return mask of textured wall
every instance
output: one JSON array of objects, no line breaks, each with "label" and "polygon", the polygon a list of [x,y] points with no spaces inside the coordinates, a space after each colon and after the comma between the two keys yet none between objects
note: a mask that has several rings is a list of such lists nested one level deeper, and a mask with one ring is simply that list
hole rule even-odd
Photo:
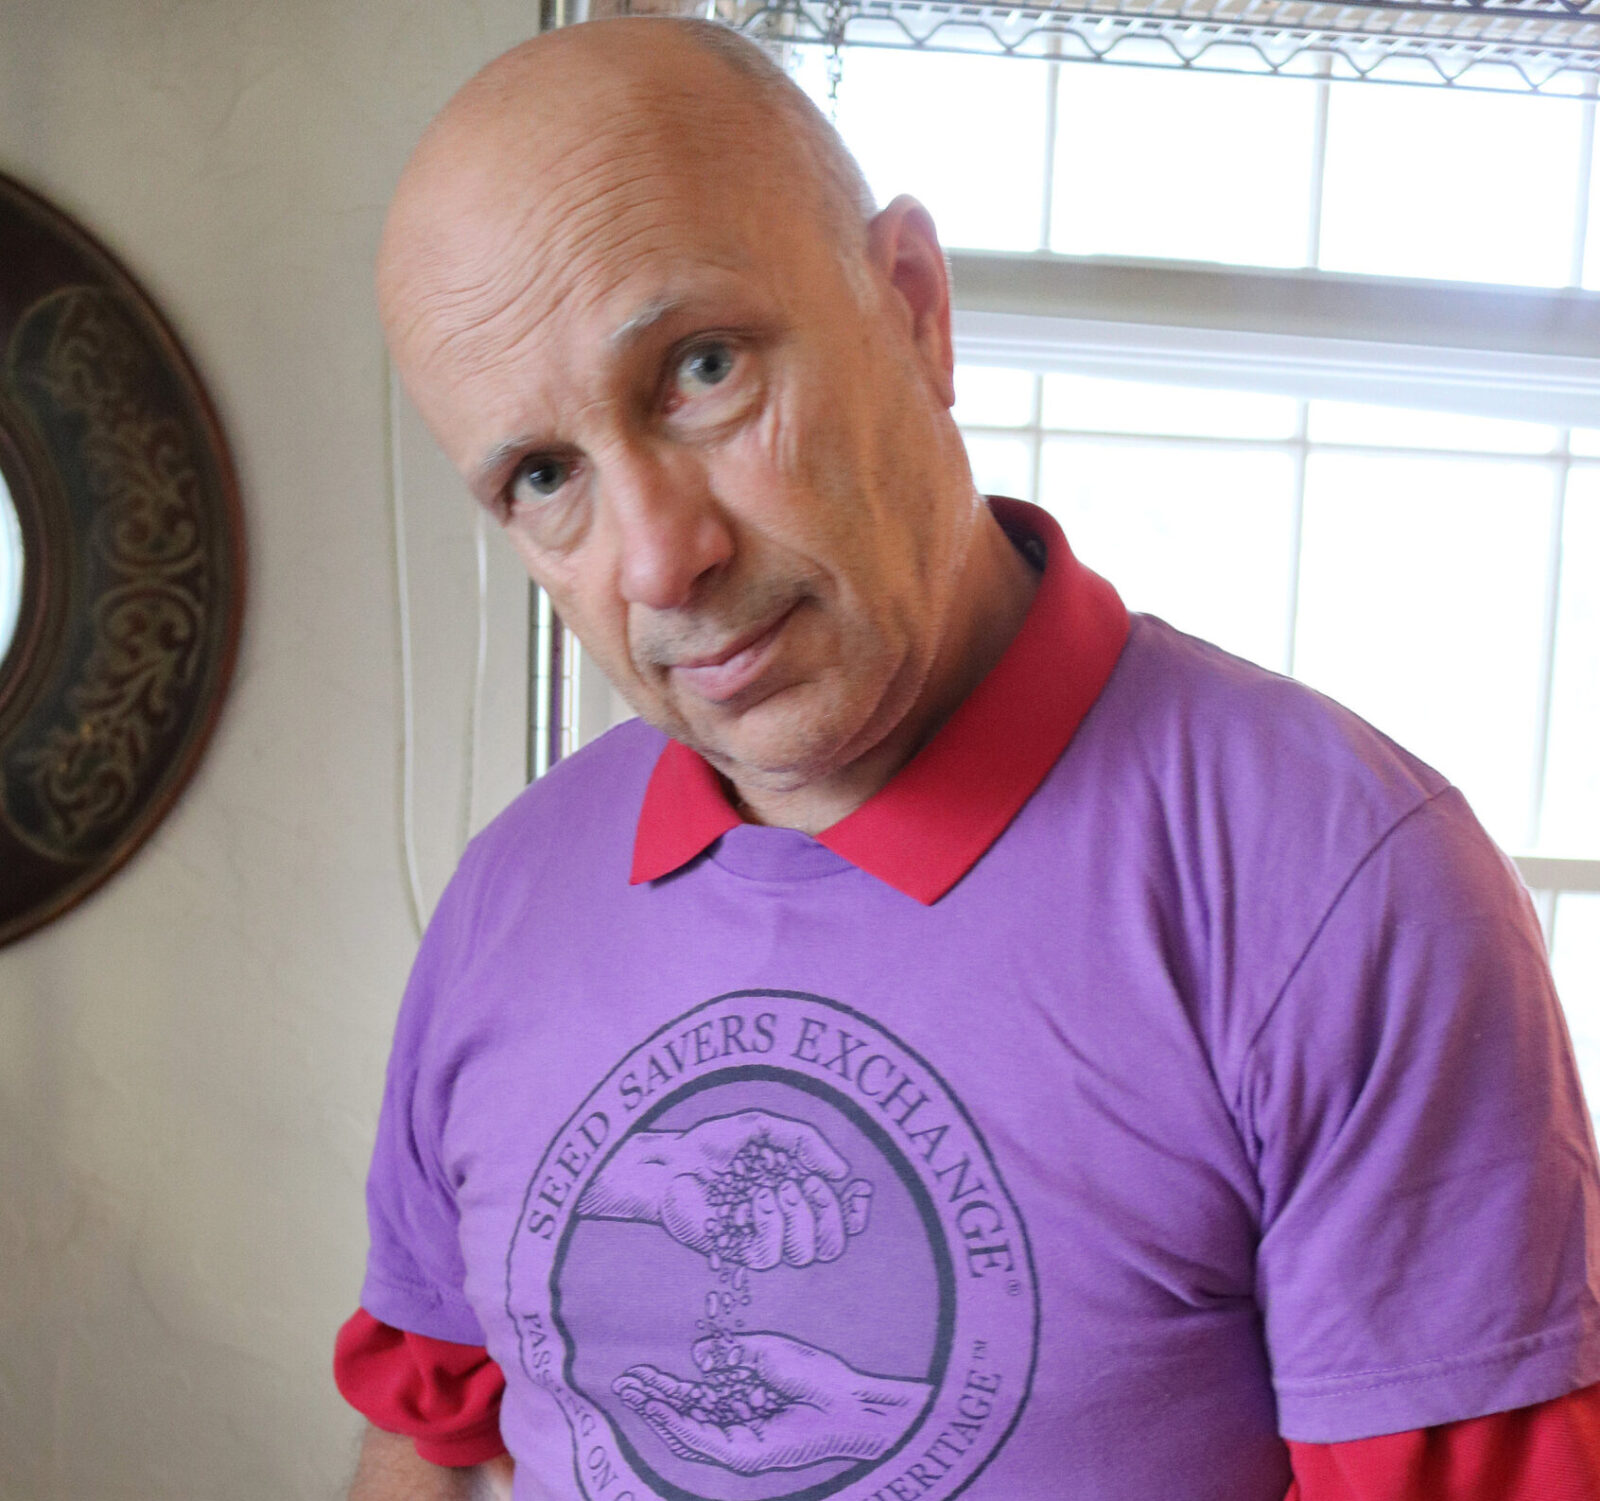
[{"label": "textured wall", "polygon": [[[385,367],[371,306],[369,269],[386,194],[423,121],[479,63],[534,28],[532,0],[6,0],[0,11],[0,164],[78,216],[124,259],[177,325],[217,399],[241,472],[252,558],[246,633],[234,692],[197,781],[133,864],[75,913],[0,954],[0,1493],[8,1501],[276,1501],[337,1496],[350,1464],[357,1422],[339,1403],[327,1373],[330,1334],[354,1302],[364,1241],[360,1191],[391,1019],[414,944],[400,850],[400,676]],[[424,906],[436,897],[467,823],[477,823],[517,782],[525,593],[505,558],[491,550],[488,678],[472,806],[465,805],[465,732],[477,627],[472,513],[402,408],[397,434],[416,641],[416,846]]]}]

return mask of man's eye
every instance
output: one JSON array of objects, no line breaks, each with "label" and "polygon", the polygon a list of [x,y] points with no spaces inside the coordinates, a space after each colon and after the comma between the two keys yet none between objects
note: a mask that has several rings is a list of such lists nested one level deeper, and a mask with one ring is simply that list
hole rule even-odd
[{"label": "man's eye", "polygon": [[675,374],[676,393],[685,397],[698,395],[724,382],[733,371],[735,360],[734,350],[728,344],[717,342],[697,346],[689,351],[680,359]]},{"label": "man's eye", "polygon": [[542,458],[526,462],[513,477],[510,497],[513,504],[522,501],[542,501],[554,495],[570,478],[572,465],[561,460]]}]

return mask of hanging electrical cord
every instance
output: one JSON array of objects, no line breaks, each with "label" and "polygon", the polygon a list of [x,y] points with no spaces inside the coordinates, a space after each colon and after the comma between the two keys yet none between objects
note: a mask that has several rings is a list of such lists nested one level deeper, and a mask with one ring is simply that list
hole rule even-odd
[{"label": "hanging electrical cord", "polygon": [[383,358],[385,406],[386,476],[390,507],[392,547],[396,588],[398,655],[401,692],[399,820],[401,863],[405,879],[404,888],[415,935],[420,942],[424,925],[424,908],[416,849],[414,821],[414,685],[411,620],[402,463],[399,432],[400,390],[388,357]]},{"label": "hanging electrical cord", "polygon": [[479,741],[486,684],[489,630],[488,591],[488,551],[487,512],[481,507],[474,507],[474,538],[476,597],[476,643],[467,711],[462,794],[460,806],[456,855],[458,859],[464,852],[471,836],[475,791],[476,754]]}]

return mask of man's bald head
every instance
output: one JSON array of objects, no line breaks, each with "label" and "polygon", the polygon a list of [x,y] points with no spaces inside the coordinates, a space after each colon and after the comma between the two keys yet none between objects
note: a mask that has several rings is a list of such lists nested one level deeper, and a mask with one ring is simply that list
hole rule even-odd
[{"label": "man's bald head", "polygon": [[706,756],[749,799],[764,796],[837,809],[887,774],[992,660],[975,640],[1006,619],[1023,564],[978,500],[950,409],[954,399],[948,276],[931,218],[909,197],[873,213],[861,175],[831,129],[790,80],[750,43],[705,22],[628,18],[557,30],[504,56],[471,81],[441,113],[409,163],[383,236],[379,284],[386,334],[405,385],[439,442],[602,669],[642,715]]},{"label": "man's bald head", "polygon": [[458,92],[429,126],[406,168],[387,222],[378,264],[380,306],[392,340],[404,340],[428,291],[473,269],[477,249],[469,240],[484,213],[501,215],[522,230],[544,229],[569,201],[582,199],[611,180],[669,168],[681,182],[702,174],[725,192],[730,181],[741,184],[757,211],[812,217],[849,262],[860,259],[874,204],[864,176],[834,130],[805,94],[758,45],[717,23],[695,19],[627,18],[568,27],[525,42],[488,65]]}]

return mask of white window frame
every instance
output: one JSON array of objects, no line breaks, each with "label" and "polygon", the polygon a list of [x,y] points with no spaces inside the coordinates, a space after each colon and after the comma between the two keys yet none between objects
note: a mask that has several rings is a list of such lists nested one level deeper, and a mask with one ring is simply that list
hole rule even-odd
[{"label": "white window frame", "polygon": [[[1540,422],[1560,429],[1600,425],[1600,292],[1490,287],[1292,270],[1287,271],[1059,255],[961,251],[951,254],[956,354],[960,362],[1112,378],[1414,407]],[[1569,892],[1600,892],[1600,859],[1555,859],[1512,854],[1553,941],[1556,897]]]},{"label": "white window frame", "polygon": [[955,297],[954,330],[959,358],[975,363],[1351,401],[1393,404],[1535,421],[1559,427],[1600,427],[1600,292],[1449,284],[1299,270],[1282,271],[1057,255],[958,251],[950,255]]}]

